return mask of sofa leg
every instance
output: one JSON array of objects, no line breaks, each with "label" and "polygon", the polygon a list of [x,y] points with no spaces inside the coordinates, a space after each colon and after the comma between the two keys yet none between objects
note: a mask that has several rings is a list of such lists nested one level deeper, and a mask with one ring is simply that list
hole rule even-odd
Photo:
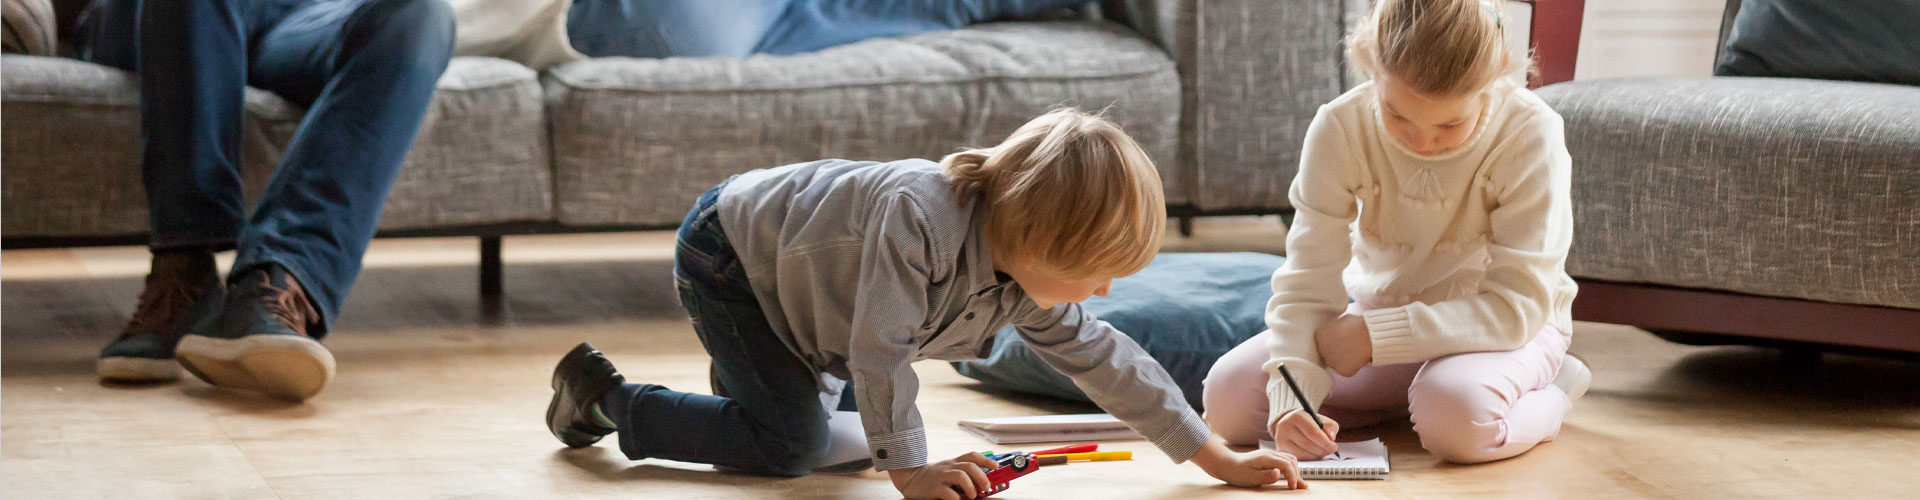
[{"label": "sofa leg", "polygon": [[1806,347],[1786,347],[1780,352],[1779,367],[1785,373],[1797,376],[1805,376],[1817,370],[1822,363],[1823,351]]},{"label": "sofa leg", "polygon": [[1194,230],[1194,217],[1190,216],[1180,216],[1178,219],[1178,230],[1182,237],[1189,237],[1193,236]]},{"label": "sofa leg", "polygon": [[503,306],[502,261],[502,236],[482,236],[480,250],[479,289],[483,316],[490,322],[498,319]]}]

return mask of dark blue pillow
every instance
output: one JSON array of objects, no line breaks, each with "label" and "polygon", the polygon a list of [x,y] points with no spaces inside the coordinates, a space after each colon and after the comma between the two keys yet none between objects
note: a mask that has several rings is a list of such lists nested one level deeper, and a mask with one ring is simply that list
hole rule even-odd
[{"label": "dark blue pillow", "polygon": [[[1213,364],[1229,350],[1264,330],[1264,308],[1271,295],[1271,276],[1285,262],[1283,257],[1256,253],[1161,253],[1140,273],[1115,281],[1108,297],[1094,297],[1083,304],[1091,313],[1128,335],[1162,365],[1177,382],[1191,406],[1201,408],[1202,382]],[[1069,380],[1043,363],[1011,327],[999,331],[990,355],[983,360],[952,363],[958,372],[997,388],[1087,402],[1089,398]]]},{"label": "dark blue pillow", "polygon": [[1714,70],[1715,75],[1806,78],[1920,85],[1920,0],[1743,0],[1732,24],[1724,54]]}]

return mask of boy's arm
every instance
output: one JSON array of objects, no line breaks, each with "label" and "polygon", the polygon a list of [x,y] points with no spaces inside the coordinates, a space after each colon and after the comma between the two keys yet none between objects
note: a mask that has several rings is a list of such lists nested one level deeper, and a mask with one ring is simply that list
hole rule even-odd
[{"label": "boy's arm", "polygon": [[914,404],[918,387],[917,377],[910,365],[917,349],[916,333],[921,329],[927,315],[926,295],[931,267],[931,242],[920,208],[909,198],[895,194],[874,212],[868,224],[851,324],[847,365],[852,376],[856,400],[876,469],[882,471],[918,467],[927,464],[927,449],[921,417]]},{"label": "boy's arm", "polygon": [[1270,405],[1268,426],[1300,406],[1277,370],[1285,362],[1305,397],[1316,404],[1324,399],[1331,387],[1331,379],[1323,365],[1313,334],[1322,324],[1340,316],[1349,302],[1341,274],[1352,259],[1350,226],[1358,216],[1357,193],[1362,188],[1356,163],[1341,124],[1324,106],[1308,129],[1298,173],[1288,195],[1296,213],[1287,237],[1287,260],[1271,279],[1274,293],[1267,306],[1265,322],[1273,334],[1269,345],[1270,359],[1262,368],[1270,375],[1267,389]]},{"label": "boy's arm", "polygon": [[1292,455],[1264,450],[1242,453],[1233,452],[1212,432],[1186,402],[1180,390],[1160,364],[1151,358],[1140,346],[1106,322],[1094,318],[1081,304],[1062,304],[1046,311],[1028,303],[1026,312],[1016,315],[1016,330],[1039,357],[1052,368],[1070,377],[1093,401],[1143,435],[1177,463],[1190,460],[1211,475],[1233,486],[1254,487],[1287,479],[1289,488],[1302,488]]},{"label": "boy's arm", "polygon": [[[1490,214],[1490,232],[1487,249],[1490,260],[1477,294],[1432,304],[1415,303],[1400,307],[1374,310],[1363,313],[1372,343],[1374,364],[1390,364],[1422,361],[1459,352],[1502,351],[1520,347],[1545,325],[1551,312],[1561,304],[1553,303],[1573,236],[1570,196],[1570,158],[1565,150],[1561,118],[1551,112],[1539,115],[1521,127],[1536,131],[1492,168],[1491,189],[1495,189],[1497,206]],[[1557,295],[1558,300],[1572,300],[1572,293]]]},{"label": "boy's arm", "polygon": [[1199,415],[1192,410],[1169,374],[1137,344],[1106,322],[1095,318],[1078,303],[1062,304],[1051,309],[1041,309],[1027,302],[1028,310],[1016,319],[1016,329],[1030,347],[1046,364],[1070,378],[1097,404],[1147,438],[1177,463],[1187,461],[1206,444],[1211,434]]}]

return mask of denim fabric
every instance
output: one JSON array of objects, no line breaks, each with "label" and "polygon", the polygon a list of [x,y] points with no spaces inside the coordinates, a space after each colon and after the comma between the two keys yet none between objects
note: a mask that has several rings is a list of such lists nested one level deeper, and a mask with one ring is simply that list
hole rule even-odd
[{"label": "denim fabric", "polygon": [[790,476],[804,475],[825,462],[828,443],[827,409],[822,405],[813,373],[772,331],[747,281],[739,259],[715,215],[714,204],[722,188],[716,187],[702,195],[678,231],[674,272],[677,288],[700,341],[712,357],[719,384],[729,397],[678,392],[656,385],[630,385],[624,392],[627,418],[616,420],[621,448],[630,459],[656,458],[733,467],[754,473]]},{"label": "denim fabric", "polygon": [[[454,24],[451,8],[440,0],[97,0],[85,11],[76,44],[80,58],[141,74],[143,175],[152,221],[151,246],[157,249],[189,247],[238,248],[232,276],[272,262],[288,269],[310,294],[325,323],[332,323],[360,268],[362,256],[375,231],[383,203],[453,52]],[[249,219],[239,169],[245,86],[272,91],[309,109]]]},{"label": "denim fabric", "polygon": [[760,53],[781,55],[803,53],[872,38],[900,36],[960,28],[974,23],[1023,17],[1053,9],[1086,3],[1090,0],[964,0],[942,1],[844,0],[576,0],[567,15],[568,36],[575,49],[591,57],[621,56],[654,58],[718,56],[740,58]]}]

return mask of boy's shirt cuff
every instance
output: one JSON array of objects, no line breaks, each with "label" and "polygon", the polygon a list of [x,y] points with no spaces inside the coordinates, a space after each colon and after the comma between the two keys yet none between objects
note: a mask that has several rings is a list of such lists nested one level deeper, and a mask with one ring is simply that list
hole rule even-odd
[{"label": "boy's shirt cuff", "polygon": [[918,467],[926,464],[928,452],[923,427],[915,428],[882,435],[868,435],[868,445],[877,471]]},{"label": "boy's shirt cuff", "polygon": [[1212,436],[1211,431],[1199,414],[1188,408],[1182,415],[1180,421],[1175,425],[1168,428],[1158,436],[1149,436],[1151,442],[1177,464],[1183,463],[1198,453]]}]

